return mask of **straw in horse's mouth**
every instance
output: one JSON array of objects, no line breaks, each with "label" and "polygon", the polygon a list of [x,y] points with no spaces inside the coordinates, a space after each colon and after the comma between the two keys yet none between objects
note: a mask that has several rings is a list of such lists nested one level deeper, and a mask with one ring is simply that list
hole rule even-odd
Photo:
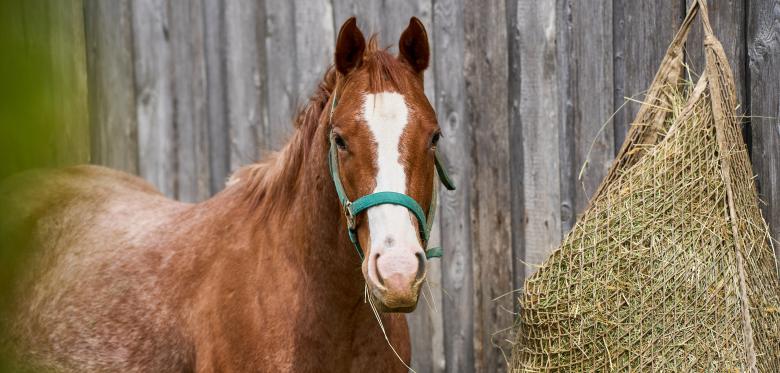
[{"label": "straw in horse's mouth", "polygon": [[405,363],[389,340],[389,339],[378,311],[373,302],[374,297],[369,291],[367,283],[364,289],[365,294],[365,298],[369,304],[380,328],[387,343],[399,361],[411,372],[417,372]]}]

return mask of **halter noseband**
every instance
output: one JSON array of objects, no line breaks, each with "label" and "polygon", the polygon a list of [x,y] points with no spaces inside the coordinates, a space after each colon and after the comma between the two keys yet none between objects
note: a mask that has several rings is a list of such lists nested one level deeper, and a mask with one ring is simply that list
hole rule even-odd
[{"label": "halter noseband", "polygon": [[[417,220],[424,248],[427,245],[432,224],[434,219],[437,201],[437,190],[435,180],[432,194],[431,205],[426,216],[419,204],[412,198],[405,194],[387,191],[378,192],[362,196],[354,201],[350,201],[345,191],[340,178],[337,149],[332,129],[332,116],[338,100],[335,89],[329,115],[329,124],[331,128],[329,136],[330,140],[330,145],[328,163],[332,179],[346,218],[348,235],[362,262],[363,258],[363,252],[357,236],[356,217],[363,212],[372,207],[384,204],[389,204],[402,206],[409,210]],[[455,186],[443,167],[438,154],[435,152],[435,170],[441,182],[447,190],[455,190]],[[440,247],[433,247],[425,251],[428,259],[442,256],[442,251]]]}]

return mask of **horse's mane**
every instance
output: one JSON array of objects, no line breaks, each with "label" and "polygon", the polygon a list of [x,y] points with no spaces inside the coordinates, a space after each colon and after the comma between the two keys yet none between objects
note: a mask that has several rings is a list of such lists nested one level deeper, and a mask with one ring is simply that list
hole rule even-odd
[{"label": "horse's mane", "polygon": [[[243,186],[243,194],[252,209],[256,209],[262,216],[266,216],[278,210],[281,204],[287,204],[295,198],[297,181],[304,169],[304,163],[315,139],[315,135],[321,121],[326,122],[323,113],[333,92],[343,86],[347,85],[352,74],[345,79],[332,64],[326,71],[323,78],[309,98],[307,103],[299,108],[293,122],[295,131],[290,140],[280,151],[269,154],[263,161],[240,168],[230,178],[227,185],[239,184]],[[399,61],[384,48],[379,48],[379,39],[375,33],[369,40],[360,69],[364,69],[368,72],[369,90],[375,92],[388,90],[401,91],[405,85],[402,72],[411,70],[407,65]]]}]

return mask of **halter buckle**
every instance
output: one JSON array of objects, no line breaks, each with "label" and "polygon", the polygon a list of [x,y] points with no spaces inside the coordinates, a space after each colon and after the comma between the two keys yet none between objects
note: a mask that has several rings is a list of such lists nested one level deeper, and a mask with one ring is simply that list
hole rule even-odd
[{"label": "halter buckle", "polygon": [[350,230],[354,230],[355,228],[355,217],[353,213],[351,208],[352,204],[352,202],[348,201],[344,206],[344,213],[347,223],[347,225]]}]

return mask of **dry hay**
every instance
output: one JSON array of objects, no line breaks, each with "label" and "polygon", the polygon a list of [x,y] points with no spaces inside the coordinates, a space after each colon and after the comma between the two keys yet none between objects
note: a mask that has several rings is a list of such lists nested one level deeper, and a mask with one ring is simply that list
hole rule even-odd
[{"label": "dry hay", "polygon": [[746,147],[741,136],[733,79],[720,43],[713,36],[704,12],[702,20],[708,34],[706,45],[707,68],[695,85],[682,79],[682,46],[700,3],[696,2],[692,8],[662,64],[613,167],[583,215],[562,244],[533,276],[526,280],[511,366],[514,372],[671,371],[735,372],[740,371],[780,372],[780,285],[768,229],[761,215]]}]

